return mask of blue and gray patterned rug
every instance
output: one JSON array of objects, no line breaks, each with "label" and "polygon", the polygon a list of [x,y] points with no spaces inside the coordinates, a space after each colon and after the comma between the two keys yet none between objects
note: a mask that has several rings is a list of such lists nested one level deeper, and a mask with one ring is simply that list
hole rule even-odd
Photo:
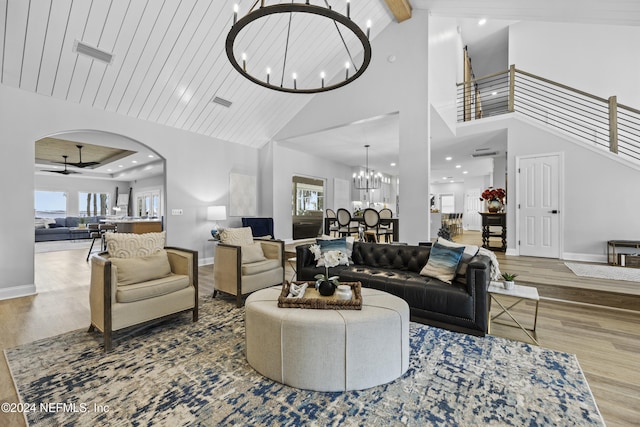
[{"label": "blue and gray patterned rug", "polygon": [[436,426],[506,425],[521,426],[577,426],[604,425],[588,385],[575,356],[494,337],[479,338],[412,323],[410,330],[412,352],[408,373],[391,383],[358,392],[323,393],[295,389],[264,378],[250,367],[244,358],[244,309],[236,309],[232,299],[201,300],[201,319],[194,324],[189,313],[131,333],[117,341],[113,352],[105,355],[100,348],[100,335],[79,330],[4,351],[22,401],[27,405],[26,417],[30,425],[103,426],[123,425],[210,426],[225,425],[332,426],[345,425],[387,426],[391,425]]}]

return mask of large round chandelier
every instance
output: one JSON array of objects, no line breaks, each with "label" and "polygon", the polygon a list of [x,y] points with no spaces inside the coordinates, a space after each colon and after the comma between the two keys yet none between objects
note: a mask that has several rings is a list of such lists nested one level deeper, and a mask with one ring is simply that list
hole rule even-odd
[{"label": "large round chandelier", "polygon": [[[367,21],[366,33],[351,18],[350,0],[337,0],[333,6],[326,0],[320,5],[311,4],[308,0],[304,3],[282,2],[267,5],[265,0],[256,1],[243,18],[238,18],[239,6],[234,4],[233,25],[226,38],[226,51],[229,61],[238,72],[249,80],[266,88],[289,93],[315,93],[333,90],[351,83],[363,74],[371,60],[371,46],[369,40],[371,22]],[[335,11],[337,7],[347,10],[345,14]]]}]

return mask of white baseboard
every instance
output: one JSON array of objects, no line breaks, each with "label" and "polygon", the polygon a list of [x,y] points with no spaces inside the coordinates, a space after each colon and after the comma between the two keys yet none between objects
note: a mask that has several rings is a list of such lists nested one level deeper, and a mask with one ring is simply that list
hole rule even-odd
[{"label": "white baseboard", "polygon": [[508,256],[519,256],[519,254],[518,250],[514,249],[507,248],[507,250],[505,254]]},{"label": "white baseboard", "polygon": [[576,253],[568,253],[566,252],[562,254],[562,259],[566,261],[581,261],[585,262],[606,263],[607,261],[607,256],[603,254],[602,255],[598,254]]},{"label": "white baseboard", "polygon": [[213,264],[214,260],[214,257],[209,257],[205,258],[199,258],[198,263],[199,266],[201,266]]},{"label": "white baseboard", "polygon": [[23,285],[0,289],[0,300],[4,300],[33,295],[37,294],[36,293],[36,288],[34,284],[28,285]]}]

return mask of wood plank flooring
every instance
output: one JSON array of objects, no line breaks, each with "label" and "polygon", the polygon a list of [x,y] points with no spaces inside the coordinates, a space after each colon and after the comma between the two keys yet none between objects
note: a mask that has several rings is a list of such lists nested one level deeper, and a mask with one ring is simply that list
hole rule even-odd
[{"label": "wood plank flooring", "polygon": [[[634,426],[640,418],[640,309],[624,310],[597,305],[576,304],[547,299],[559,296],[569,300],[579,294],[589,295],[588,291],[613,292],[622,303],[628,295],[637,295],[640,284],[584,280],[573,275],[560,261],[537,258],[511,257],[498,254],[502,271],[516,271],[521,274],[517,280],[536,284],[541,295],[537,329],[537,337],[542,347],[576,354],[604,418],[608,426]],[[37,295],[0,302],[0,341],[3,349],[89,326],[88,288],[90,269],[85,261],[86,249],[35,254]],[[19,402],[6,363],[2,357],[0,363],[0,402]],[[519,329],[493,322],[491,334],[525,342],[529,339]],[[200,292],[203,297],[211,295],[213,288],[212,265],[199,267]],[[530,326],[535,304],[528,303],[514,307],[514,315]],[[0,413],[0,425],[15,426],[25,425],[21,415]],[[479,234],[466,232],[457,239],[478,244]],[[286,277],[290,277],[293,272],[288,264]],[[571,291],[552,291],[558,288],[568,289]]]}]

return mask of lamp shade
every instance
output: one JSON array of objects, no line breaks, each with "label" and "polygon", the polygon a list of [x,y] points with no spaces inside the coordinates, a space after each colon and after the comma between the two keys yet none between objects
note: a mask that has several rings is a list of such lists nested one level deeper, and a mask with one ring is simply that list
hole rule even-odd
[{"label": "lamp shade", "polygon": [[207,219],[211,221],[227,220],[226,211],[226,206],[209,206],[207,209]]}]

